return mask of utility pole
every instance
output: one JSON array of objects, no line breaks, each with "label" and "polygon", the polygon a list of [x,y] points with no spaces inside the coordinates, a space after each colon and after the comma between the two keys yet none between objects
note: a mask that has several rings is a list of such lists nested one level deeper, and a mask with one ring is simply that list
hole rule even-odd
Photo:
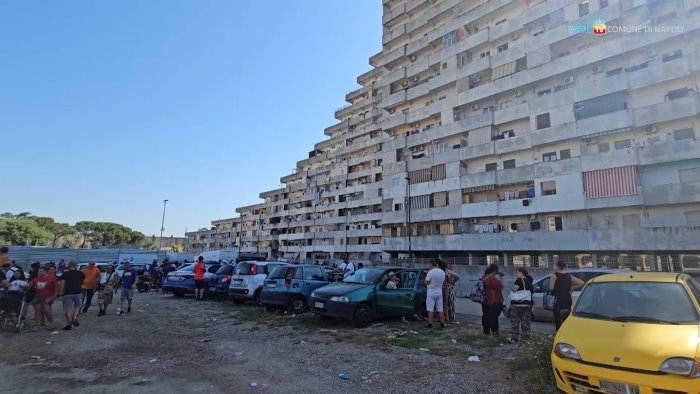
[{"label": "utility pole", "polygon": [[160,238],[159,245],[159,249],[162,249],[163,238],[164,226],[164,222],[166,209],[166,205],[168,201],[166,198],[164,201],[163,199],[163,205],[164,203],[163,210],[162,221],[161,225]]},{"label": "utility pole", "polygon": [[410,183],[410,177],[405,177],[406,183],[406,193],[407,195],[405,207],[406,210],[408,239],[408,249],[409,259],[412,265],[412,245],[411,212],[411,206]]}]

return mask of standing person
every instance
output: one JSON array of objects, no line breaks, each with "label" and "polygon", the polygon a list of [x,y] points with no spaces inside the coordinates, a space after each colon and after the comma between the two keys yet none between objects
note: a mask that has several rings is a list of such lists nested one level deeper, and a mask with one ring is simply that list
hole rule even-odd
[{"label": "standing person", "polygon": [[56,275],[59,276],[61,276],[63,272],[64,272],[66,268],[66,264],[64,260],[65,259],[61,259],[58,264],[58,267]]},{"label": "standing person", "polygon": [[62,298],[62,302],[67,324],[62,330],[71,330],[73,326],[80,326],[77,318],[80,312],[82,288],[83,281],[85,277],[83,272],[77,270],[77,265],[75,261],[68,262],[68,268],[59,279],[59,288],[58,295]]},{"label": "standing person", "polygon": [[445,321],[454,321],[456,317],[456,312],[455,307],[456,299],[455,284],[461,277],[455,272],[448,268],[447,263],[439,259],[439,268],[443,270],[446,276],[443,286],[443,298]]},{"label": "standing person", "polygon": [[482,324],[484,334],[489,335],[493,334],[496,338],[500,336],[498,318],[502,310],[503,304],[503,297],[502,293],[503,287],[503,281],[499,274],[497,264],[492,264],[488,266],[482,279],[485,291],[485,299],[482,305]]},{"label": "standing person", "polygon": [[119,281],[119,277],[114,272],[114,266],[110,264],[105,266],[105,272],[100,275],[98,290],[98,303],[100,310],[97,316],[102,316],[106,315],[106,310],[109,304],[111,304],[113,299],[113,295],[116,291]]},{"label": "standing person", "polygon": [[99,269],[95,265],[95,261],[89,261],[88,265],[89,266],[82,270],[84,277],[82,285],[82,297],[83,305],[82,314],[86,313],[91,305],[93,297],[98,285],[98,280],[101,273]]},{"label": "standing person", "polygon": [[41,263],[40,262],[36,262],[32,264],[29,272],[29,276],[28,281],[30,282],[35,278],[38,276],[38,270],[41,265]]},{"label": "standing person", "polygon": [[[531,295],[529,300],[519,301],[511,301],[510,315],[511,323],[511,341],[516,342],[529,339],[530,335],[530,325],[532,318],[532,308],[533,304]],[[533,279],[525,268],[521,267],[515,271],[516,278],[511,290],[513,292],[528,290],[532,295],[533,289]]]},{"label": "standing person", "polygon": [[156,259],[155,258],[149,268],[149,290],[153,290],[158,291],[159,276],[160,272],[158,267],[158,263]]},{"label": "standing person", "polygon": [[52,310],[51,308],[54,300],[56,299],[58,289],[56,276],[48,274],[46,267],[40,267],[38,270],[38,276],[30,284],[30,288],[35,289],[35,296],[33,302],[35,310],[35,315],[36,329],[44,325],[44,319],[50,327],[53,325]]},{"label": "standing person", "polygon": [[124,313],[125,305],[127,306],[127,312],[131,312],[134,290],[136,286],[138,278],[137,270],[131,267],[130,262],[126,261],[123,265],[123,271],[122,275],[120,279],[121,283],[121,293],[120,297],[121,303],[121,307],[118,312],[119,316]]},{"label": "standing person", "polygon": [[204,260],[203,256],[199,256],[198,261],[194,266],[193,273],[194,271],[195,293],[195,300],[204,300],[205,280],[205,267]]},{"label": "standing person", "polygon": [[583,281],[565,272],[565,264],[561,261],[557,261],[555,265],[553,274],[550,278],[549,289],[550,293],[556,297],[556,302],[553,309],[553,320],[557,331],[561,327],[562,321],[561,311],[564,309],[571,309],[572,305],[571,291],[574,290],[579,289],[584,285]]},{"label": "standing person", "polygon": [[355,265],[346,256],[343,260],[343,262],[338,269],[338,273],[339,272],[343,274],[343,278],[347,277],[351,275],[355,272]]},{"label": "standing person", "polygon": [[436,309],[437,311],[441,329],[446,327],[444,322],[443,297],[442,289],[445,279],[445,272],[438,267],[441,260],[437,259],[432,261],[428,264],[430,269],[427,274],[424,282],[427,286],[426,307],[428,314],[428,321],[427,328],[433,328],[433,314]]}]

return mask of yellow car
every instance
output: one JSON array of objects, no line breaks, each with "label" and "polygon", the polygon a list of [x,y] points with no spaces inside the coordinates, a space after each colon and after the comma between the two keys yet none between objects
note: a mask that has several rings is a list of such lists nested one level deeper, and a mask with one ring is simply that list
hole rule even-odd
[{"label": "yellow car", "polygon": [[588,283],[580,295],[571,314],[556,335],[551,356],[554,375],[558,388],[567,393],[661,394],[700,393],[700,285],[687,274],[671,273],[633,273],[605,275],[595,278]]}]

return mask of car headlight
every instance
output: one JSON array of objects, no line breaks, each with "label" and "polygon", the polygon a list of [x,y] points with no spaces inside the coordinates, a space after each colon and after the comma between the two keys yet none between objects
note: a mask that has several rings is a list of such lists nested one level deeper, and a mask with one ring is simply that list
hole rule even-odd
[{"label": "car headlight", "polygon": [[557,343],[554,348],[555,354],[561,358],[565,358],[577,360],[581,360],[580,354],[572,345],[565,343]]},{"label": "car headlight", "polygon": [[340,302],[344,302],[344,303],[348,302],[348,298],[344,296],[334,296],[330,298],[331,301]]},{"label": "car headlight", "polygon": [[700,377],[700,364],[694,360],[685,358],[670,358],[663,362],[660,367],[658,371],[672,374],[681,375],[690,377],[695,378]]},{"label": "car headlight", "polygon": [[312,292],[310,296],[311,298],[315,298],[315,292]]}]

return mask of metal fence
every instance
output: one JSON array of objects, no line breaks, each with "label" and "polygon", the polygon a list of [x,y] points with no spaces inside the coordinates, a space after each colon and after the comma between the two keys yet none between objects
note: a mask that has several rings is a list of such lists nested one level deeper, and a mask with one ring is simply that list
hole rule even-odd
[{"label": "metal fence", "polygon": [[57,262],[62,259],[66,261],[86,262],[91,260],[98,262],[117,262],[120,254],[149,254],[158,253],[158,261],[163,261],[167,255],[165,251],[156,251],[127,248],[83,249],[43,248],[16,246],[11,246],[9,249],[9,259],[14,261],[20,266],[25,267],[35,262],[39,262],[43,264],[53,262]]}]

